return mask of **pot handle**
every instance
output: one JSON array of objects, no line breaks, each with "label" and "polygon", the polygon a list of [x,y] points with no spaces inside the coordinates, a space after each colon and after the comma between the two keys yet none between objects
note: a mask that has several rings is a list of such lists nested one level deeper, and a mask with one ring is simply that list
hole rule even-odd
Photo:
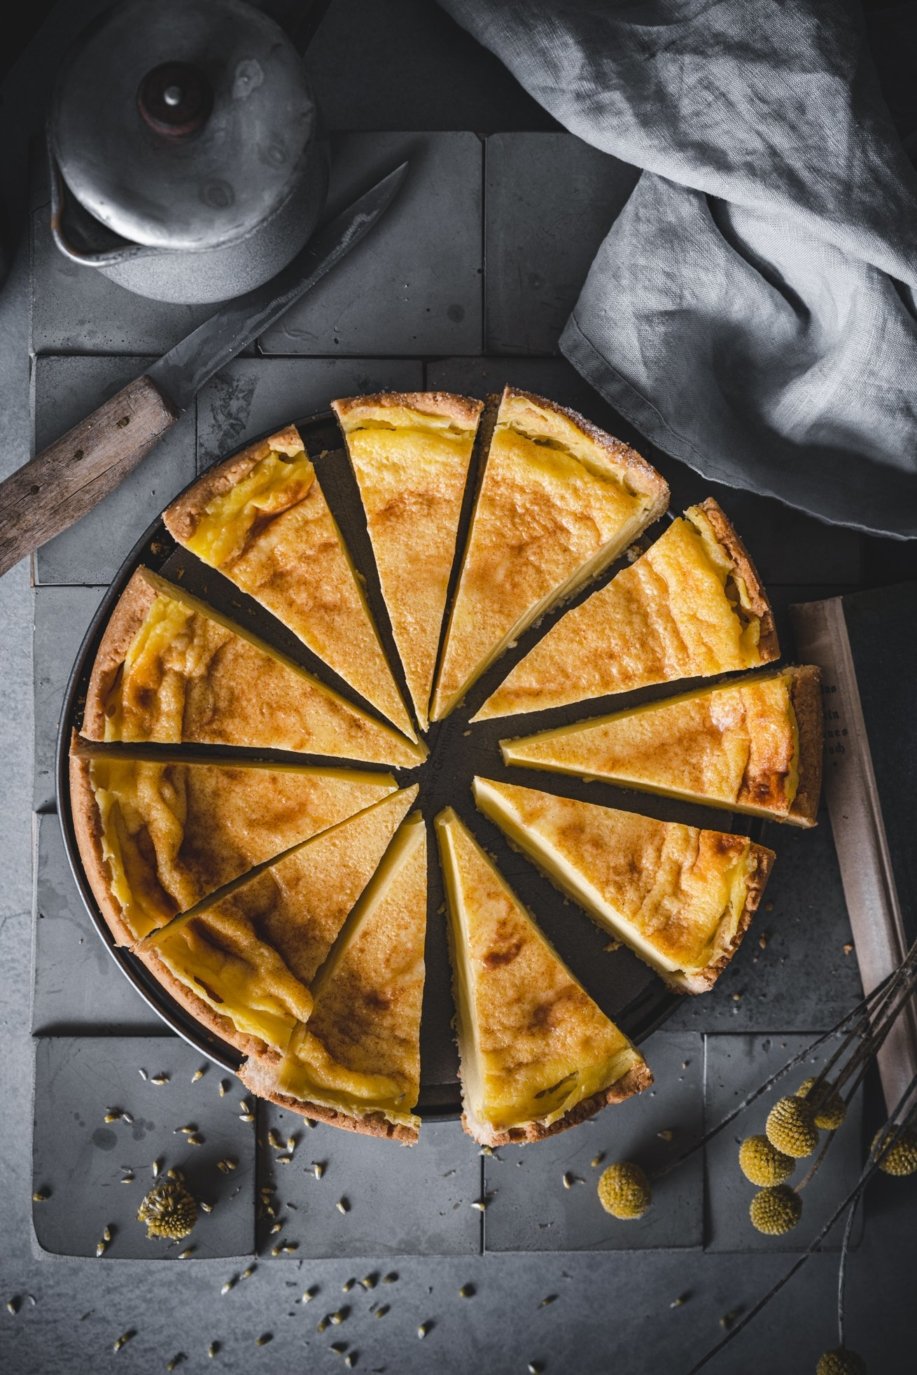
[{"label": "pot handle", "polygon": [[[83,265],[100,268],[147,256],[160,250],[121,239],[114,247],[93,249],[78,246],[68,234],[65,222],[72,200],[49,141],[48,152],[50,179],[50,225],[52,237],[58,249],[73,262]],[[82,217],[90,231],[94,225],[102,232],[117,238],[79,206]]]}]

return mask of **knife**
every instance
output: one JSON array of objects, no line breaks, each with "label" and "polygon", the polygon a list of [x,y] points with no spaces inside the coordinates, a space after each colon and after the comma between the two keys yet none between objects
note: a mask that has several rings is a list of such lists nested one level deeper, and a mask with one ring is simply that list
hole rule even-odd
[{"label": "knife", "polygon": [[368,233],[391,203],[403,183],[409,165],[405,161],[315,233],[303,250],[273,280],[226,304],[168,352],[143,375],[134,380],[67,433],[0,484],[0,576],[30,552],[75,522],[106,496],[146,456],[185,411],[206,382],[323,277]]}]

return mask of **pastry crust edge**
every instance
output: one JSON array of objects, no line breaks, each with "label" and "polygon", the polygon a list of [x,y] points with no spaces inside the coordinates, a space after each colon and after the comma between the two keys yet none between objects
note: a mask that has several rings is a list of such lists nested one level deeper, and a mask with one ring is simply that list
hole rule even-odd
[{"label": "pastry crust edge", "polygon": [[450,417],[467,428],[474,429],[477,425],[484,407],[481,401],[461,394],[437,391],[425,392],[392,392],[375,393],[332,400],[331,407],[346,433],[346,422],[369,412],[387,408],[401,408],[414,410],[421,414],[427,413]]},{"label": "pastry crust edge", "polygon": [[229,458],[210,467],[182,494],[165,509],[162,518],[167,530],[180,544],[193,537],[200,518],[210,501],[227,493],[271,452],[283,453],[292,457],[306,450],[298,429],[290,424],[264,439],[253,442]]},{"label": "pastry crust edge", "polygon": [[97,649],[90,676],[83,715],[82,734],[91,741],[102,742],[105,738],[105,703],[114,681],[122,667],[128,651],[156,599],[157,592],[146,579],[144,567],[138,567],[126,585],[111,614]]},{"label": "pastry crust edge", "polygon": [[809,827],[816,825],[822,785],[823,765],[823,713],[821,699],[821,672],[815,665],[792,666],[791,703],[796,716],[799,747],[797,792],[786,819],[800,826]]},{"label": "pastry crust edge", "polygon": [[594,1116],[605,1106],[621,1102],[649,1087],[653,1082],[652,1071],[637,1052],[638,1059],[624,1075],[612,1084],[576,1104],[554,1123],[547,1125],[536,1120],[502,1130],[491,1129],[464,1110],[461,1119],[463,1130],[479,1144],[495,1147],[530,1144],[554,1136]]},{"label": "pastry crust edge", "polygon": [[271,1060],[262,1055],[249,1057],[239,1069],[238,1074],[244,1086],[257,1096],[269,1100],[285,1110],[294,1111],[302,1116],[329,1124],[342,1129],[373,1137],[394,1140],[408,1147],[416,1144],[419,1138],[418,1128],[392,1123],[379,1112],[371,1112],[364,1116],[353,1115],[307,1100],[300,1100],[279,1090],[276,1086],[276,1071]]},{"label": "pastry crust edge", "polygon": [[717,501],[711,497],[699,503],[698,508],[707,518],[720,544],[729,557],[734,574],[740,576],[745,584],[751,603],[752,610],[760,625],[758,645],[761,664],[772,662],[780,657],[780,650],[773,612],[762,581],[746,548],[730,520]]},{"label": "pastry crust edge", "polygon": [[754,866],[749,877],[744,906],[732,938],[717,958],[704,968],[696,971],[656,971],[667,985],[677,992],[695,995],[709,991],[713,986],[739,949],[754,914],[760,904],[776,855],[772,850],[750,841],[750,852],[754,860]]}]

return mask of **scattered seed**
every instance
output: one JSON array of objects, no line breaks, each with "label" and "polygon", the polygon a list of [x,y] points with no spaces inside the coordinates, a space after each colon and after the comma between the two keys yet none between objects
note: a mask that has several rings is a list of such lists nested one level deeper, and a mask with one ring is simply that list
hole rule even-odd
[{"label": "scattered seed", "polygon": [[430,1319],[420,1324],[417,1329],[417,1335],[418,1339],[424,1339],[434,1327],[434,1324]]},{"label": "scattered seed", "polygon": [[253,1122],[255,1119],[254,1114],[249,1112],[245,1113],[239,1113],[239,1120],[246,1122]]},{"label": "scattered seed", "polygon": [[565,1190],[571,1190],[578,1178],[569,1171],[564,1173],[563,1178],[563,1186]]},{"label": "scattered seed", "polygon": [[202,1211],[208,1214],[212,1213],[214,1205],[209,1202],[202,1201],[198,1204]]},{"label": "scattered seed", "polygon": [[196,1246],[191,1244],[178,1254],[178,1259],[188,1259],[196,1250]]},{"label": "scattered seed", "polygon": [[212,1341],[208,1347],[208,1358],[212,1359],[217,1355],[220,1349],[220,1343],[217,1341]]},{"label": "scattered seed", "polygon": [[196,1123],[189,1123],[173,1129],[173,1134],[182,1134],[187,1136],[196,1133],[198,1129]]},{"label": "scattered seed", "polygon": [[[269,1235],[275,1235],[279,1233],[282,1229],[282,1224],[280,1221],[276,1221],[271,1227],[269,1231]],[[272,1211],[272,1217],[273,1215],[273,1209]]]},{"label": "scattered seed", "polygon": [[480,1212],[484,1212],[488,1205],[489,1200],[485,1198],[481,1198],[474,1201],[470,1204],[471,1208]]},{"label": "scattered seed", "polygon": [[168,1179],[178,1182],[183,1183],[185,1179],[184,1172],[179,1168],[175,1167],[171,1167],[165,1172]]},{"label": "scattered seed", "polygon": [[398,1281],[399,1277],[397,1272],[388,1272],[382,1279],[382,1283],[390,1284]]},{"label": "scattered seed", "polygon": [[843,955],[848,956],[852,953],[854,948],[853,943],[847,941],[842,947]]},{"label": "scattered seed", "polygon": [[347,1351],[349,1343],[345,1342],[335,1342],[330,1344],[329,1349],[336,1354],[342,1355]]},{"label": "scattered seed", "polygon": [[276,1163],[287,1165],[292,1163],[293,1157],[291,1153],[282,1153],[284,1154],[279,1154],[275,1157]]},{"label": "scattered seed", "polygon": [[541,1308],[551,1305],[557,1300],[558,1296],[555,1292],[546,1296],[539,1302],[538,1307]]},{"label": "scattered seed", "polygon": [[225,1295],[233,1289],[238,1281],[238,1276],[234,1275],[221,1286],[221,1295]]},{"label": "scattered seed", "polygon": [[291,1152],[294,1151],[298,1143],[298,1139],[296,1135],[291,1135],[287,1138],[286,1145],[286,1149]]},{"label": "scattered seed", "polygon": [[282,1140],[277,1132],[274,1128],[270,1128],[267,1135],[268,1144],[276,1150],[281,1150],[283,1146]]},{"label": "scattered seed", "polygon": [[39,1203],[46,1201],[50,1198],[51,1194],[50,1189],[41,1188],[33,1192],[32,1198],[34,1202]]},{"label": "scattered seed", "polygon": [[260,1347],[269,1343],[273,1338],[273,1333],[265,1332],[258,1337],[255,1344]]},{"label": "scattered seed", "polygon": [[230,1086],[228,1081],[222,1079],[219,1084],[219,1096],[224,1097]]},{"label": "scattered seed", "polygon": [[133,1115],[126,1111],[121,1111],[121,1120],[128,1125],[134,1125],[134,1119]]},{"label": "scattered seed", "polygon": [[195,1132],[186,1137],[186,1143],[190,1146],[202,1146],[205,1142],[205,1138],[199,1133]]},{"label": "scattered seed", "polygon": [[242,1272],[240,1276],[240,1280],[245,1280],[252,1277],[258,1267],[255,1265],[251,1265]]},{"label": "scattered seed", "polygon": [[318,1285],[313,1285],[303,1291],[300,1302],[306,1304],[312,1301],[320,1291]]},{"label": "scattered seed", "polygon": [[170,1079],[169,1075],[165,1073],[159,1073],[151,1078],[150,1081],[154,1086],[162,1086],[168,1083]]},{"label": "scattered seed", "polygon": [[144,1068],[139,1068],[138,1072],[141,1078],[145,1081],[149,1078],[147,1072]]},{"label": "scattered seed", "polygon": [[6,1306],[7,1311],[14,1317],[19,1312],[21,1305],[21,1300],[18,1296],[14,1296],[7,1301]]},{"label": "scattered seed", "polygon": [[184,1352],[179,1352],[168,1361],[165,1368],[167,1372],[171,1373],[182,1363],[187,1359]]},{"label": "scattered seed", "polygon": [[317,1126],[317,1121],[313,1119],[305,1118],[306,1124],[310,1129],[315,1129]]},{"label": "scattered seed", "polygon": [[544,1370],[544,1364],[538,1361],[533,1361],[528,1363],[527,1370],[529,1375],[540,1375]]},{"label": "scattered seed", "polygon": [[206,1067],[198,1067],[191,1076],[191,1083],[193,1084],[198,1082],[204,1075],[206,1071]]},{"label": "scattered seed", "polygon": [[669,1306],[674,1309],[684,1305],[689,1297],[689,1293],[685,1292],[674,1299]]},{"label": "scattered seed", "polygon": [[596,1168],[605,1160],[605,1153],[600,1151],[594,1156],[590,1162],[591,1168]]},{"label": "scattered seed", "polygon": [[340,1198],[335,1205],[340,1214],[345,1214],[349,1212],[351,1207],[349,1200],[345,1197]]},{"label": "scattered seed", "polygon": [[471,1283],[462,1285],[458,1292],[460,1298],[466,1299],[474,1296],[476,1292],[475,1286]]},{"label": "scattered seed", "polygon": [[136,1334],[135,1329],[130,1329],[119,1336],[113,1344],[113,1352],[118,1353]]},{"label": "scattered seed", "polygon": [[740,1309],[734,1309],[723,1315],[719,1320],[719,1325],[726,1330],[729,1330],[734,1324],[741,1311]]},{"label": "scattered seed", "polygon": [[342,1284],[342,1292],[349,1293],[355,1286],[357,1282],[356,1279],[351,1277]]},{"label": "scattered seed", "polygon": [[666,1142],[671,1142],[674,1136],[673,1130],[669,1129],[662,1129],[657,1134],[658,1138]]},{"label": "scattered seed", "polygon": [[121,1110],[117,1108],[107,1108],[103,1121],[107,1124],[120,1120],[122,1116]]},{"label": "scattered seed", "polygon": [[358,1353],[350,1351],[344,1358],[344,1363],[347,1368],[352,1369],[356,1364],[358,1357]]},{"label": "scattered seed", "polygon": [[158,1177],[162,1168],[163,1162],[161,1158],[158,1158],[152,1162],[151,1170],[154,1178]]},{"label": "scattered seed", "polygon": [[244,1113],[251,1113],[252,1109],[251,1105],[247,1099],[243,1099],[239,1101],[240,1112]]},{"label": "scattered seed", "polygon": [[327,1330],[328,1324],[328,1317],[324,1317],[316,1324],[316,1332],[321,1333]]},{"label": "scattered seed", "polygon": [[493,1148],[488,1145],[482,1145],[478,1154],[481,1156],[488,1157],[492,1157],[494,1154]]},{"label": "scattered seed", "polygon": [[226,1173],[233,1171],[237,1168],[237,1161],[232,1158],[225,1158],[217,1162],[217,1167],[221,1172]]},{"label": "scattered seed", "polygon": [[622,942],[617,940],[611,940],[604,945],[605,952],[612,953],[622,948]]},{"label": "scattered seed", "polygon": [[316,1180],[321,1180],[325,1174],[327,1166],[325,1162],[317,1161],[312,1161],[312,1171]]},{"label": "scattered seed", "polygon": [[329,1316],[329,1320],[332,1325],[339,1325],[346,1320],[349,1315],[351,1310],[348,1306],[344,1306]]},{"label": "scattered seed", "polygon": [[364,1290],[371,1290],[376,1287],[378,1280],[378,1274],[374,1272],[363,1277],[359,1282]]},{"label": "scattered seed", "polygon": [[390,1306],[386,1304],[383,1304],[375,1309],[374,1316],[377,1318],[383,1318],[390,1310]]},{"label": "scattered seed", "polygon": [[129,1170],[122,1177],[120,1181],[123,1184],[128,1184],[134,1182],[135,1177],[134,1172]]}]

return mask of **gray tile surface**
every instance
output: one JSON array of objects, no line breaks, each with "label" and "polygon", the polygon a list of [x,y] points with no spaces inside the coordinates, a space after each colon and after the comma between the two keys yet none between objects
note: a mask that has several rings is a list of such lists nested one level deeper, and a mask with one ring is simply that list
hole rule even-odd
[{"label": "gray tile surface", "polygon": [[[486,1251],[633,1251],[654,1248],[700,1247],[703,1242],[702,1158],[699,1154],[653,1186],[653,1204],[642,1219],[625,1222],[609,1217],[597,1199],[596,1186],[603,1169],[618,1160],[634,1160],[653,1173],[702,1133],[703,1043],[695,1034],[659,1032],[641,1047],[656,1078],[656,1087],[607,1109],[577,1127],[532,1146],[500,1148],[493,1157],[484,1159],[485,1190],[490,1200],[484,1216]],[[670,1141],[659,1137],[659,1132],[672,1133]],[[564,1186],[565,1175],[571,1179],[571,1187]]]},{"label": "gray tile surface", "polygon": [[[193,1258],[248,1255],[254,1248],[255,1129],[240,1119],[238,1082],[223,1098],[219,1094],[220,1072],[210,1064],[203,1078],[193,1084],[192,1074],[206,1061],[176,1037],[93,1037],[40,1038],[36,1043],[33,1187],[49,1193],[48,1200],[31,1204],[36,1245],[51,1255],[93,1257],[106,1225],[113,1235],[103,1259],[175,1259],[186,1244],[194,1246]],[[163,1169],[180,1168],[194,1197],[213,1204],[212,1214],[201,1213],[189,1240],[181,1245],[146,1237],[146,1228],[136,1220],[137,1207],[153,1183],[152,1164],[159,1159]],[[178,1128],[195,1124],[202,1144],[194,1146]],[[129,1113],[134,1121],[103,1121],[113,1108]],[[236,1169],[220,1171],[218,1161],[234,1160]],[[169,1077],[160,1087],[150,1081],[160,1073]],[[121,1178],[132,1172],[134,1180],[124,1185]],[[145,1082],[138,1071],[142,1067],[150,1077]]]},{"label": "gray tile surface", "polygon": [[37,811],[52,805],[55,795],[54,761],[60,715],[67,681],[82,639],[105,590],[100,587],[48,587],[36,589],[34,596],[34,630],[33,647],[35,760],[33,804]]},{"label": "gray tile surface", "polygon": [[[299,1115],[264,1104],[258,1137],[263,1141],[272,1127],[284,1143],[291,1133],[297,1138],[290,1164],[279,1163],[277,1156],[287,1154],[263,1145],[261,1153],[261,1181],[275,1184],[280,1233],[264,1238],[262,1252],[286,1240],[299,1245],[289,1259],[360,1257],[478,1255],[481,1244],[481,1214],[469,1206],[480,1197],[482,1170],[477,1146],[452,1122],[425,1125],[418,1145],[408,1148],[320,1124],[311,1130]],[[313,1162],[325,1166],[321,1180],[314,1178]],[[336,1206],[342,1199],[349,1208],[343,1214]]]},{"label": "gray tile surface", "polygon": [[485,155],[485,251],[486,255],[485,348],[489,353],[546,354],[557,351],[559,335],[574,306],[594,255],[637,182],[637,169],[593,148],[569,133],[496,133],[487,139]]},{"label": "gray tile surface", "polygon": [[407,359],[299,358],[238,359],[226,367],[202,391],[198,399],[198,462],[201,469],[266,430],[327,409],[334,398],[381,390],[407,390],[423,388],[421,362]]},{"label": "gray tile surface", "polygon": [[36,845],[32,1022],[33,1032],[45,1034],[84,1031],[98,1034],[116,1027],[133,1030],[164,1031],[164,1024],[124,976],[100,938],[84,906],[69,867],[57,814],[36,815]]},{"label": "gray tile surface", "polygon": [[[830,1146],[818,1171],[802,1190],[803,1212],[797,1228],[782,1237],[763,1236],[750,1225],[748,1207],[757,1190],[740,1172],[737,1159],[738,1146],[745,1137],[763,1133],[768,1111],[783,1094],[792,1094],[804,1079],[815,1074],[837,1046],[835,1041],[793,1070],[721,1132],[706,1147],[707,1200],[709,1223],[708,1251],[803,1251],[858,1180],[865,1156],[860,1098],[855,1099],[841,1128],[833,1134],[820,1133],[820,1147],[830,1138]],[[708,1130],[789,1059],[804,1048],[811,1038],[802,1035],[778,1034],[769,1037],[716,1035],[706,1037],[706,1083],[704,1107]],[[790,1183],[797,1186],[807,1174],[816,1157],[799,1162]],[[843,1222],[829,1234],[823,1248],[839,1249]]]},{"label": "gray tile surface", "polygon": [[334,271],[264,334],[260,342],[264,352],[272,354],[367,355],[405,355],[480,352],[482,335],[482,275],[481,216],[482,144],[473,133],[393,134],[338,134],[331,138],[333,163],[328,211],[339,208],[405,158],[411,159],[410,173],[396,201],[373,231]]},{"label": "gray tile surface", "polygon": [[[102,584],[112,579],[135,541],[174,495],[193,478],[195,459],[195,412],[193,406],[144,460],[136,473],[77,523],[40,548],[35,555],[36,582],[43,584]],[[35,450],[39,452],[132,379],[142,373],[152,360],[136,357],[69,357],[38,358],[35,367]]]}]

